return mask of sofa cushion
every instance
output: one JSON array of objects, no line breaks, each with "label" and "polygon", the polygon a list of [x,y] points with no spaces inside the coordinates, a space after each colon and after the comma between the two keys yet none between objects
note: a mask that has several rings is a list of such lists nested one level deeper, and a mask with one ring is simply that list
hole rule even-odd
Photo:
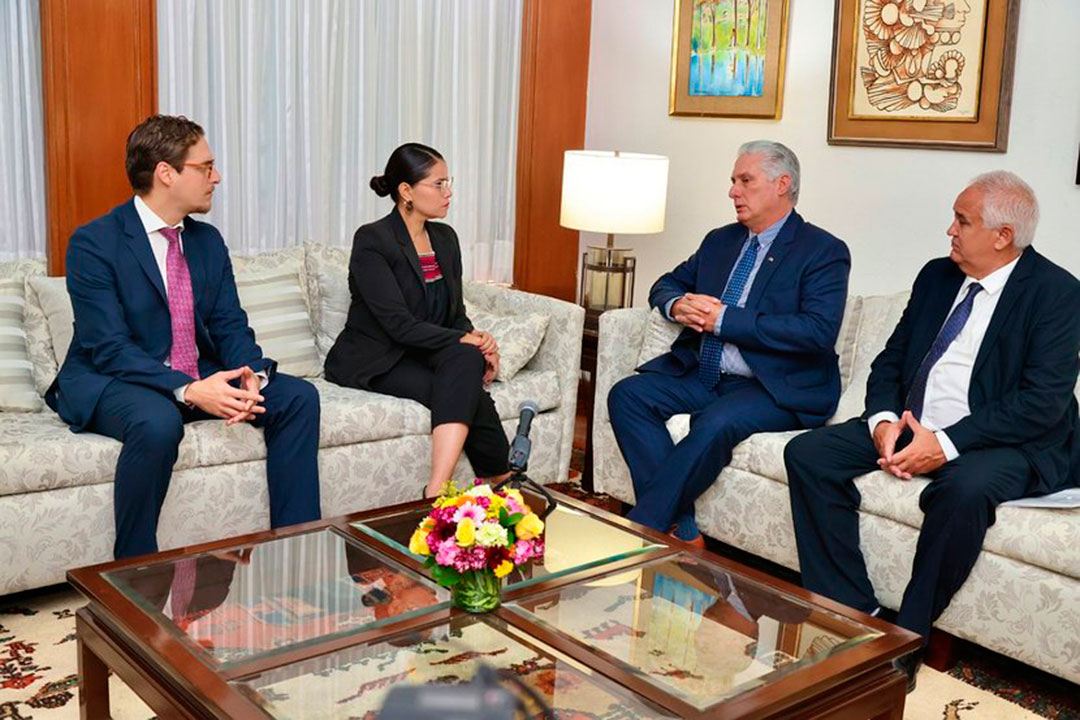
[{"label": "sofa cushion", "polygon": [[[1066,509],[1052,509],[1017,507],[1002,507],[997,510],[998,522],[988,531],[984,544],[985,550],[1072,577],[1080,578],[1080,508]],[[862,496],[861,508],[864,513],[884,517],[916,529],[921,528],[923,514],[919,506],[919,494],[930,481],[924,478],[902,481],[882,471],[875,471],[857,478],[856,484]],[[784,446],[794,437],[806,431],[797,430],[785,432],[757,434],[736,446],[730,466],[762,476],[762,481],[772,481],[787,484],[787,476],[783,461]]]},{"label": "sofa cushion", "polygon": [[895,327],[905,307],[910,293],[906,291],[892,295],[864,297],[854,332],[854,351],[850,383],[842,394],[836,411],[830,423],[842,422],[862,414],[865,409],[866,384],[869,377],[871,363],[884,346]]},{"label": "sofa cushion", "polygon": [[244,273],[237,276],[236,282],[240,303],[247,314],[248,322],[265,357],[272,358],[278,362],[278,370],[299,377],[316,377],[322,373],[322,364],[317,351],[299,271],[283,269],[264,273]]},{"label": "sofa cushion", "polygon": [[[72,433],[66,424],[52,411],[32,414],[0,413],[0,496],[111,482],[121,445],[118,441],[92,433]],[[225,425],[218,420],[188,425],[180,446],[176,469],[195,467],[197,455],[195,441],[190,432],[194,425],[205,424]]]},{"label": "sofa cushion", "polygon": [[[430,433],[430,412],[417,402],[377,393],[340,386],[321,378],[310,380],[319,391],[321,404],[320,447],[333,447]],[[212,421],[188,425],[186,432],[195,439],[198,465],[206,466],[257,460],[265,457],[266,451],[262,432],[246,423],[230,426],[220,422]],[[542,412],[559,406],[558,384],[555,372],[548,370],[524,370],[508,383],[495,382],[490,389],[500,418],[506,420],[518,417],[519,402],[526,399],[536,399]]]},{"label": "sofa cushion", "polygon": [[[66,356],[74,333],[74,317],[65,277],[27,277],[27,336],[35,336],[44,326],[44,342],[39,342],[36,337],[32,340],[28,340],[30,348],[41,348],[40,354],[32,350],[31,354],[35,367],[35,381],[42,395],[50,386]],[[43,325],[36,320],[38,313],[45,318]]]},{"label": "sofa cushion", "polygon": [[468,303],[465,310],[475,328],[489,332],[495,339],[499,347],[500,365],[496,379],[502,382],[509,382],[532,359],[542,342],[549,322],[549,316],[545,314],[524,312],[507,315],[488,312]]},{"label": "sofa cushion", "polygon": [[641,347],[636,362],[637,367],[660,355],[669,351],[672,344],[682,330],[682,326],[666,319],[658,308],[653,308],[649,313],[647,325]]},{"label": "sofa cushion", "polygon": [[348,273],[349,249],[308,242],[304,245],[312,323],[320,356],[325,363],[325,358],[345,324],[351,299],[348,283]]},{"label": "sofa cushion", "polygon": [[25,309],[25,276],[12,274],[9,278],[0,277],[0,410],[12,412],[36,412],[42,410],[43,404],[35,386],[32,364],[28,353],[26,332],[24,327]]}]

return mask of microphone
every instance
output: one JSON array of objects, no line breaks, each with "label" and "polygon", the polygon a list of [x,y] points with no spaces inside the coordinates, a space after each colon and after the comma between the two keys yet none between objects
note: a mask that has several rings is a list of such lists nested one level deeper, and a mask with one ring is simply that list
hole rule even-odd
[{"label": "microphone", "polygon": [[511,444],[509,456],[509,465],[512,471],[521,472],[526,471],[531,451],[531,442],[528,436],[530,431],[532,421],[539,411],[538,404],[532,400],[524,400],[519,407],[519,422],[515,436]]}]

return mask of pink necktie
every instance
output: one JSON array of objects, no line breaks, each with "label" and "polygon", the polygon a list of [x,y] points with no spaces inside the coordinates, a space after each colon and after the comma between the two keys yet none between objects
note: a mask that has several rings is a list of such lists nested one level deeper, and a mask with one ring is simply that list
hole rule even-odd
[{"label": "pink necktie", "polygon": [[168,302],[171,317],[172,343],[170,353],[170,364],[173,369],[184,373],[199,380],[198,359],[195,337],[193,294],[190,275],[186,260],[180,248],[180,230],[175,228],[163,228],[159,231],[169,242],[166,259],[167,292]]},{"label": "pink necktie", "polygon": [[171,587],[171,610],[174,623],[180,624],[187,614],[193,597],[196,585],[196,558],[185,558],[174,561],[174,575]]}]

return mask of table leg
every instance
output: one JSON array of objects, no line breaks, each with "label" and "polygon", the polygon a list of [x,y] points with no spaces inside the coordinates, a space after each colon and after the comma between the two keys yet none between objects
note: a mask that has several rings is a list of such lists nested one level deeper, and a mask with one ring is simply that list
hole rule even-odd
[{"label": "table leg", "polygon": [[79,699],[80,711],[80,719],[85,720],[100,720],[110,717],[109,698],[109,670],[99,657],[98,658],[80,638],[78,643],[78,668],[80,679]]}]

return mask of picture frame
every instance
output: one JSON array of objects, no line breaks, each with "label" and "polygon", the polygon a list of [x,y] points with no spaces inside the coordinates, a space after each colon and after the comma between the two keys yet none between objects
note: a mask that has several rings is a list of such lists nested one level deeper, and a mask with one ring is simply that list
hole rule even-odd
[{"label": "picture frame", "polygon": [[880,146],[1003,152],[1007,151],[1020,0],[836,0],[835,7],[827,142],[832,145]]},{"label": "picture frame", "polygon": [[790,0],[676,0],[673,30],[669,115],[762,118],[777,119],[781,118],[789,7]]}]

